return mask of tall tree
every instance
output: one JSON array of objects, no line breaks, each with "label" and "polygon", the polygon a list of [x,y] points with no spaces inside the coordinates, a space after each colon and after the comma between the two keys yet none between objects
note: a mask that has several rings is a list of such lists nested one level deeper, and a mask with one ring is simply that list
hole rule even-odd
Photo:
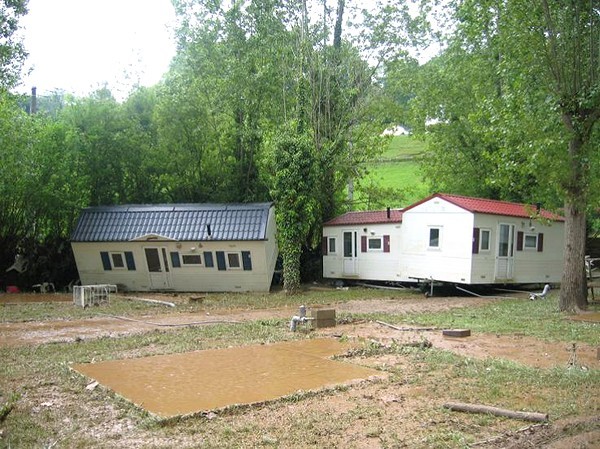
[{"label": "tall tree", "polygon": [[313,141],[309,131],[303,131],[297,126],[287,126],[281,129],[273,139],[270,150],[270,165],[273,178],[271,194],[276,202],[276,217],[278,228],[278,244],[283,263],[283,272],[284,288],[288,293],[293,294],[299,290],[301,277],[300,265],[303,245],[312,226],[316,220],[316,211],[318,204],[316,200],[315,190],[317,186],[315,177],[316,173],[314,161]]},{"label": "tall tree", "polygon": [[594,202],[592,167],[599,164],[600,155],[593,148],[597,146],[600,109],[599,19],[600,5],[597,1],[513,0],[498,2],[490,0],[469,0],[448,5],[454,21],[444,54],[424,66],[421,86],[413,103],[420,112],[420,122],[433,118],[439,123],[424,130],[430,141],[430,151],[423,163],[434,184],[462,193],[473,193],[521,201],[544,201],[548,207],[559,207],[557,199],[562,198],[566,222],[564,272],[561,288],[560,310],[573,312],[586,307],[586,289],[584,271],[586,212]]},{"label": "tall tree", "polygon": [[21,72],[22,66],[27,54],[21,41],[16,34],[19,27],[19,19],[27,13],[27,6],[28,0],[0,0],[0,88],[7,89],[14,86],[18,82]]},{"label": "tall tree", "polygon": [[568,144],[566,152],[564,176],[561,183],[564,193],[564,203],[566,222],[565,245],[565,259],[560,298],[560,310],[574,312],[587,307],[587,289],[584,266],[586,237],[586,212],[589,205],[590,183],[590,160],[598,154],[597,146],[593,144],[592,136],[600,118],[600,2],[592,0],[585,2],[574,0],[566,3],[554,0],[538,0],[539,8],[542,19],[536,34],[542,45],[546,72],[549,79],[549,87],[555,96],[557,109],[566,128]]}]

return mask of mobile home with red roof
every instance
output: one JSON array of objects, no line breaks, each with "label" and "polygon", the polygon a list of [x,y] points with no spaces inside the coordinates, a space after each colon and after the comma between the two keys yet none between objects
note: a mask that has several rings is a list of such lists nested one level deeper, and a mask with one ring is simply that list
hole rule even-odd
[{"label": "mobile home with red roof", "polygon": [[[563,259],[564,219],[558,215],[532,205],[437,193],[430,196],[400,211],[349,213],[333,219],[324,225],[324,242],[333,239],[349,243],[332,256],[330,251],[323,255],[323,276],[329,278],[399,282],[414,282],[435,281],[460,284],[506,284],[557,283],[561,281]],[[385,246],[377,253],[377,242],[372,249],[370,239],[380,235],[384,240],[389,239],[388,254]],[[381,220],[372,220],[377,215]]]},{"label": "mobile home with red roof", "polygon": [[322,250],[323,254],[323,274],[324,278],[358,280],[404,281],[408,279],[401,279],[398,269],[401,254],[402,211],[389,209],[384,211],[359,211],[346,213],[327,222],[323,226]]}]

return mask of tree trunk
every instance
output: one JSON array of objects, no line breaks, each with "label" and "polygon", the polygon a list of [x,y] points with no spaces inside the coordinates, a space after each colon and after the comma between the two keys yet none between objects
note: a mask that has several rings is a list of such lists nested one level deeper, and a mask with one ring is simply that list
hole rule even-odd
[{"label": "tree trunk", "polygon": [[569,144],[570,173],[565,196],[565,226],[564,259],[563,273],[561,286],[559,308],[561,312],[576,313],[587,308],[587,288],[585,268],[586,222],[585,208],[586,198],[584,182],[585,178],[585,170],[580,163],[582,140],[577,136],[572,138]]}]

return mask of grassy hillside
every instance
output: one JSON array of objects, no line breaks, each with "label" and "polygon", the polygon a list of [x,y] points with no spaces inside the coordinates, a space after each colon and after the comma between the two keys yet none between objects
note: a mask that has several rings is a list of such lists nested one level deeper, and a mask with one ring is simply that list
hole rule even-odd
[{"label": "grassy hillside", "polygon": [[[378,159],[368,164],[369,175],[361,183],[366,184],[372,183],[381,188],[388,189],[393,188],[401,191],[403,198],[399,198],[397,204],[391,204],[392,207],[403,207],[423,198],[430,193],[429,186],[423,181],[417,162],[413,159],[425,150],[425,144],[409,135],[400,135],[392,138],[388,149],[381,154]],[[360,191],[356,195],[360,199]]]}]

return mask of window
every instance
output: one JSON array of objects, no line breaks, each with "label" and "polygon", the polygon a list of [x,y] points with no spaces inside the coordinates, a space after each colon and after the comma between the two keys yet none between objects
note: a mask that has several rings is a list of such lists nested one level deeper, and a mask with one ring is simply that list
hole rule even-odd
[{"label": "window", "polygon": [[202,265],[202,259],[200,254],[182,254],[181,257],[183,265]]},{"label": "window", "polygon": [[120,252],[111,252],[110,254],[112,266],[112,269],[118,270],[119,269],[124,269],[126,268],[125,263],[125,258],[124,253]]},{"label": "window", "polygon": [[368,251],[382,251],[383,248],[382,239],[381,237],[369,237],[368,240]]},{"label": "window", "polygon": [[479,248],[480,251],[490,251],[491,237],[491,230],[487,229],[481,229],[480,231]]},{"label": "window", "polygon": [[437,227],[430,227],[429,230],[429,248],[436,248],[434,249],[440,248],[441,244],[441,229]]},{"label": "window", "polygon": [[336,253],[336,238],[334,237],[329,237],[328,240],[328,252],[331,253]]},{"label": "window", "polygon": [[524,239],[524,249],[527,250],[537,250],[538,247],[538,243],[537,234],[525,234]]},{"label": "window", "polygon": [[237,269],[241,268],[240,258],[240,254],[238,253],[227,253],[227,267],[230,269]]},{"label": "window", "polygon": [[135,260],[134,257],[133,252],[129,251],[122,252],[118,251],[109,252],[107,251],[100,252],[102,266],[105,271],[116,270],[127,270],[131,271],[136,270]]}]

